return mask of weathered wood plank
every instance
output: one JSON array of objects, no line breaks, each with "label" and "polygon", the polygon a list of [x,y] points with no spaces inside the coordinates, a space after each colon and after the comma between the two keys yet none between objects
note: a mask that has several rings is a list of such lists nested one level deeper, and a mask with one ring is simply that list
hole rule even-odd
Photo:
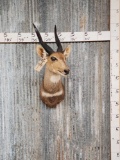
[{"label": "weathered wood plank", "polygon": [[[109,58],[109,42],[92,42],[88,43],[72,43],[72,51],[68,62],[70,66],[71,70],[70,74],[64,81],[66,89],[66,99],[55,109],[48,109],[39,99],[39,87],[43,77],[43,70],[40,74],[34,71],[34,66],[37,64],[38,58],[35,52],[35,44],[1,44],[0,47],[0,145],[0,160],[89,160],[110,160],[110,111],[109,88]],[[58,30],[63,32],[74,31],[84,31],[109,30],[109,0],[80,0],[82,1],[74,0],[59,1],[51,0],[52,1],[46,0],[26,0],[21,2],[20,0],[1,0],[0,7],[0,32],[33,32],[32,22],[39,22],[41,32],[53,32],[54,23],[58,26]],[[50,45],[56,48],[55,44]],[[68,44],[64,44],[65,47]]]}]

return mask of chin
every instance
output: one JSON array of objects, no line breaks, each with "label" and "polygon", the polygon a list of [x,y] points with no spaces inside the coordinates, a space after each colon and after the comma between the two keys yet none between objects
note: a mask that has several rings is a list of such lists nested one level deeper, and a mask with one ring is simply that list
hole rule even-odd
[{"label": "chin", "polygon": [[63,72],[58,71],[57,73],[62,76],[64,77],[68,76]]}]

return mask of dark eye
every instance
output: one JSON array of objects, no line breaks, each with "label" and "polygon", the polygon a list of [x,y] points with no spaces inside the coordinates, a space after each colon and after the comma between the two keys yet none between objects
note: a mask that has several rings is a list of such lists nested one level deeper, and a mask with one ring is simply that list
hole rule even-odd
[{"label": "dark eye", "polygon": [[54,57],[51,57],[52,62],[53,61],[56,61],[58,59]]}]

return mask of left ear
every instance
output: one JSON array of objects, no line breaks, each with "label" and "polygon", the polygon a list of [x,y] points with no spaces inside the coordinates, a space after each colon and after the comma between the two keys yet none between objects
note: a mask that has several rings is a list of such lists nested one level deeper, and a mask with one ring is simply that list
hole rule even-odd
[{"label": "left ear", "polygon": [[63,54],[64,54],[66,58],[68,58],[70,54],[71,50],[71,46],[69,44],[68,47],[65,49]]}]

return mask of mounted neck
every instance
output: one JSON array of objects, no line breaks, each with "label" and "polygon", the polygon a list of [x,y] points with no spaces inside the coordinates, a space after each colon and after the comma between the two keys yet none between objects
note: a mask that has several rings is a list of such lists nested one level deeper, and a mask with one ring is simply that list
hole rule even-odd
[{"label": "mounted neck", "polygon": [[43,82],[43,86],[46,92],[51,93],[55,93],[61,90],[62,83],[61,80],[61,76],[58,74],[53,73],[55,72],[51,72],[46,66],[45,73]]}]

